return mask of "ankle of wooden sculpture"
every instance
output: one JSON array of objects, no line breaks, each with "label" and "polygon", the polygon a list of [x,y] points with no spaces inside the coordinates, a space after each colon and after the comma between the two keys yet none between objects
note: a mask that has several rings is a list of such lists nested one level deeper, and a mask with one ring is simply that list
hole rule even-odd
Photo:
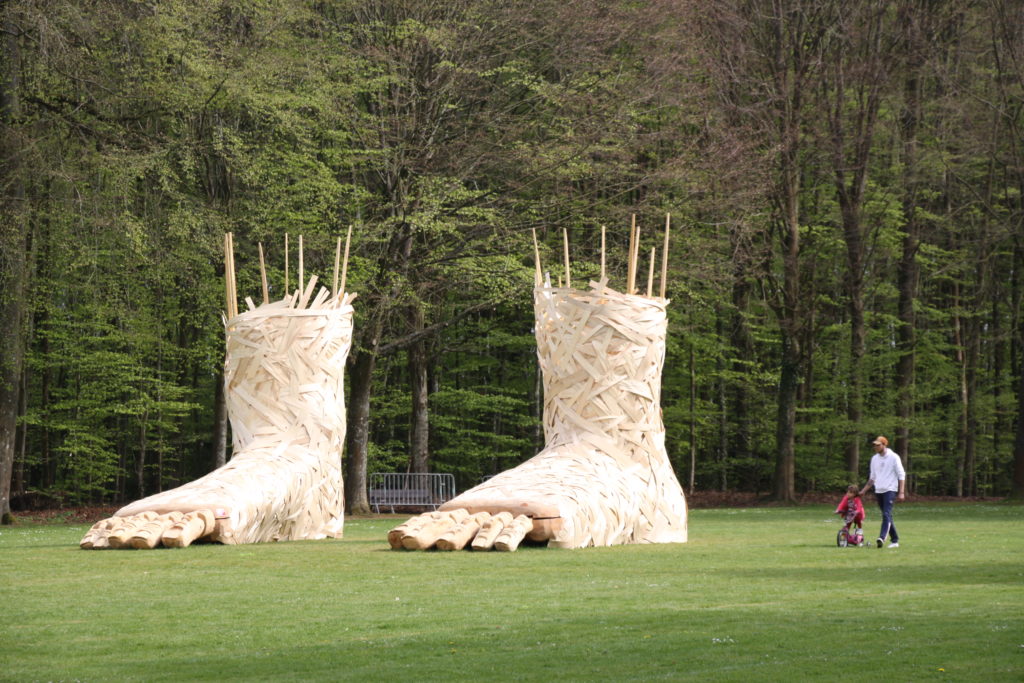
[{"label": "ankle of wooden sculpture", "polygon": [[619,293],[593,282],[589,291],[547,288],[538,289],[535,295],[538,353],[544,384],[544,425],[547,447],[532,459],[469,490],[444,505],[441,510],[464,509],[473,512],[528,514],[534,525],[527,537],[553,546],[570,547],[646,542],[685,542],[687,538],[687,514],[685,498],[667,456],[660,404],[660,389],[666,334],[665,300]]},{"label": "ankle of wooden sculpture", "polygon": [[[144,498],[120,509],[112,519],[98,522],[82,541],[82,547],[152,547],[157,543],[180,546],[199,538],[231,544],[341,536],[344,522],[341,457],[346,425],[342,375],[352,336],[352,305],[327,299],[325,289],[308,308],[297,304],[299,295],[252,309],[227,322],[227,349],[225,365],[225,394],[233,434],[234,456],[226,465],[186,485]],[[144,539],[132,540],[146,523],[150,523]],[[191,515],[184,526],[176,515]]]}]

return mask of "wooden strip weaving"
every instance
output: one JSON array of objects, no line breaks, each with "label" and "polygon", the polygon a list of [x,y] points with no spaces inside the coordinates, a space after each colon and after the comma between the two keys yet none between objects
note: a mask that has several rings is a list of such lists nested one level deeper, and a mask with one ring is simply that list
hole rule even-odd
[{"label": "wooden strip weaving", "polygon": [[352,339],[353,297],[332,297],[323,289],[306,309],[302,307],[312,294],[315,278],[311,278],[305,290],[277,302],[261,305],[227,320],[227,348],[225,366],[225,394],[233,432],[234,456],[226,465],[186,485],[136,501],[115,513],[121,518],[152,510],[161,513],[214,510],[218,526],[210,539],[232,544],[342,536],[344,511],[341,457],[346,428],[343,374]]},{"label": "wooden strip weaving", "polygon": [[684,495],[665,451],[665,431],[661,415],[660,396],[667,326],[665,298],[623,294],[611,289],[603,279],[586,291],[539,286],[535,291],[536,334],[540,367],[543,373],[545,449],[528,461],[469,490],[441,506],[443,510],[525,513],[535,519],[532,537],[553,546],[573,548],[631,543],[685,542],[687,538],[687,509]]}]

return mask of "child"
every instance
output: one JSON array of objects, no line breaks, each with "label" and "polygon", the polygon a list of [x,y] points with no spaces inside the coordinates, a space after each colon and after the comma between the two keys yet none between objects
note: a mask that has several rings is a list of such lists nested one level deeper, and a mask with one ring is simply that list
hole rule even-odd
[{"label": "child", "polygon": [[[836,513],[844,516],[847,528],[851,531],[850,536],[862,536],[861,526],[865,516],[864,508],[861,499],[859,489],[856,485],[848,486],[846,494],[841,500],[835,511]],[[848,528],[852,526],[858,530],[854,533],[853,530]]]}]

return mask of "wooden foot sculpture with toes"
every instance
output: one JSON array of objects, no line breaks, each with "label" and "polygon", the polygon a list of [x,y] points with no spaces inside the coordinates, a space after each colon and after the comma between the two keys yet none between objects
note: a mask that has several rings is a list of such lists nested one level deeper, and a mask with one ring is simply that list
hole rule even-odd
[{"label": "wooden foot sculpture with toes", "polygon": [[138,500],[91,527],[80,543],[81,548],[123,548],[184,547],[199,539],[232,544],[342,536],[344,516],[341,459],[346,427],[343,373],[352,338],[353,295],[332,295],[324,288],[312,299],[317,284],[315,275],[303,289],[276,302],[261,304],[241,313],[229,310],[226,323],[225,395],[233,434],[234,456],[226,465],[186,485]]},{"label": "wooden foot sculpture with toes", "polygon": [[460,548],[514,550],[524,538],[558,547],[573,548],[633,543],[687,542],[687,509],[684,495],[667,457],[660,403],[660,387],[665,350],[667,300],[662,297],[623,294],[607,287],[604,279],[583,292],[569,288],[538,287],[535,291],[536,334],[544,387],[544,422],[546,448],[530,460],[471,489],[444,504],[439,511],[415,517],[388,534],[392,548],[449,550]]}]

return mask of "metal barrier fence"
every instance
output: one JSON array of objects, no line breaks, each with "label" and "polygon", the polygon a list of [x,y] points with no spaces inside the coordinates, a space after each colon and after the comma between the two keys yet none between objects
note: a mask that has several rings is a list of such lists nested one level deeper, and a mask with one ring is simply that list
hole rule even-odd
[{"label": "metal barrier fence", "polygon": [[378,514],[381,507],[388,507],[393,513],[396,507],[407,508],[436,509],[443,503],[455,496],[455,482],[453,474],[427,473],[373,473],[369,475],[368,490],[368,498],[370,504]]}]

